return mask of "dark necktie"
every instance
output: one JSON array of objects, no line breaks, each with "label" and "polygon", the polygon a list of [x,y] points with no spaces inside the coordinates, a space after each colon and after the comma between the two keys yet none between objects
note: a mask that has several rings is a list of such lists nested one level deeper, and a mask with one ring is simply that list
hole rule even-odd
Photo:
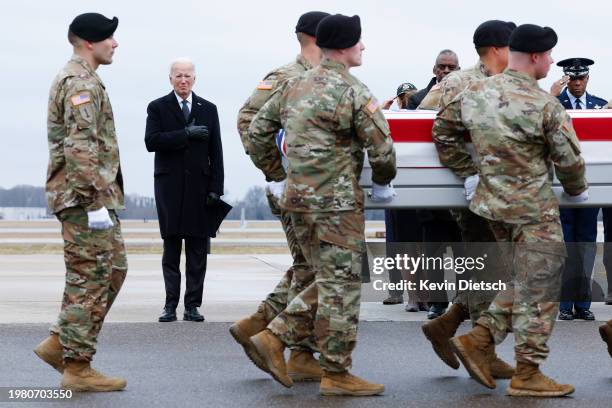
[{"label": "dark necktie", "polygon": [[583,109],[581,105],[581,103],[580,99],[576,99],[575,104],[575,109]]},{"label": "dark necktie", "polygon": [[186,121],[188,121],[188,120],[190,113],[187,100],[184,100],[180,103],[182,103],[182,111]]}]

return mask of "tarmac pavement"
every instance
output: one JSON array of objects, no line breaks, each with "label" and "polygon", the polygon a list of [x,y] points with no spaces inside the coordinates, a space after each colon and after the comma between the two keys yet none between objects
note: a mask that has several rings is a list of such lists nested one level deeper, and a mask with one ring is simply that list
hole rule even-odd
[{"label": "tarmac pavement", "polygon": [[[103,373],[124,376],[129,382],[123,392],[75,394],[71,400],[58,403],[45,402],[30,406],[105,407],[289,407],[503,407],[511,406],[532,407],[609,407],[612,399],[612,362],[597,334],[596,323],[558,323],[550,343],[551,354],[542,370],[559,381],[572,383],[578,389],[573,396],[559,399],[512,398],[504,395],[509,380],[499,380],[497,388],[491,391],[470,379],[464,368],[453,370],[438,360],[420,330],[420,322],[364,322],[360,325],[352,372],[367,379],[385,384],[386,390],[383,396],[354,398],[318,396],[318,383],[297,383],[290,389],[284,388],[254,366],[228,333],[229,323],[196,323],[179,321],[172,323],[106,323],[99,340],[99,348],[93,365]],[[45,324],[2,324],[2,353],[0,357],[0,387],[58,387],[60,375],[40,361],[31,350],[48,332]],[[510,336],[498,349],[498,355],[511,362],[513,338]],[[15,402],[6,406],[29,406]],[[466,321],[459,331],[469,329]]]},{"label": "tarmac pavement", "polygon": [[[58,402],[6,403],[6,387],[58,387],[61,378],[58,373],[42,363],[31,350],[47,335],[48,326],[57,317],[63,285],[64,266],[61,254],[37,254],[32,255],[0,255],[0,406],[139,407],[143,406],[220,407],[432,407],[445,406],[494,407],[517,406],[540,407],[610,407],[612,399],[612,362],[597,332],[598,322],[557,322],[550,344],[551,354],[542,371],[560,381],[573,384],[577,390],[573,397],[560,399],[514,399],[504,395],[508,381],[499,381],[497,389],[489,390],[472,381],[464,369],[452,370],[438,360],[420,329],[425,313],[405,313],[402,305],[384,306],[379,303],[387,293],[373,291],[371,284],[364,284],[358,341],[354,355],[353,372],[369,380],[386,384],[384,396],[365,398],[320,397],[317,383],[297,384],[286,390],[253,365],[228,333],[229,323],[253,312],[259,302],[276,284],[290,262],[289,255],[211,255],[205,283],[204,303],[201,309],[207,320],[203,323],[182,322],[156,323],[162,307],[164,293],[159,254],[130,254],[128,277],[101,333],[94,367],[105,373],[123,376],[128,380],[127,390],[118,393],[78,394],[69,401]],[[592,309],[600,322],[612,318],[612,306],[595,303]],[[511,335],[497,352],[508,361],[513,361],[513,339]],[[460,331],[469,329],[466,321]]]}]

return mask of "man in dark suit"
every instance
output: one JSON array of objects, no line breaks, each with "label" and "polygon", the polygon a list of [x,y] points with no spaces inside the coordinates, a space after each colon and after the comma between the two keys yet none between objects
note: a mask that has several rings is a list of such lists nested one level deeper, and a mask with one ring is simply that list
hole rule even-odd
[{"label": "man in dark suit", "polygon": [[184,239],[186,256],[186,289],[184,297],[184,321],[203,321],[204,317],[197,311],[202,302],[203,285],[206,268],[208,238],[215,233],[209,229],[210,206],[217,204],[223,192],[224,177],[222,148],[217,106],[191,92],[195,79],[195,68],[192,62],[186,59],[179,59],[172,63],[170,71],[170,81],[174,89],[169,94],[151,102],[147,109],[145,141],[148,152],[155,152],[154,188],[161,235],[164,242],[162,265],[166,294],[165,306],[159,322],[176,321],[176,309],[179,301],[181,275],[179,267],[182,244]]},{"label": "man in dark suit", "polygon": [[[565,242],[570,244],[567,247],[568,254],[564,272],[562,294],[559,316],[560,320],[571,320],[575,318],[587,320],[595,320],[594,314],[590,311],[591,301],[591,279],[596,253],[597,221],[599,208],[563,208],[561,212],[561,220],[563,228]],[[558,66],[563,67],[565,77],[553,85],[553,94],[567,82],[567,86],[557,97],[566,109],[601,109],[606,105],[607,101],[585,92],[589,78],[589,67],[595,61],[585,58],[570,58],[557,62]]]},{"label": "man in dark suit", "polygon": [[458,57],[454,51],[447,49],[440,51],[437,57],[433,69],[434,76],[430,81],[426,87],[413,94],[409,99],[407,109],[414,110],[419,106],[424,98],[435,85],[439,84],[442,79],[451,72],[460,69]]}]

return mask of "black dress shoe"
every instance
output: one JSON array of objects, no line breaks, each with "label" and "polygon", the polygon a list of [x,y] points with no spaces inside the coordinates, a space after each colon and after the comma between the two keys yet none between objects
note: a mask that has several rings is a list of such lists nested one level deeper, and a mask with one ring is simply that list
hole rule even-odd
[{"label": "black dress shoe", "polygon": [[187,321],[191,321],[200,322],[205,321],[204,316],[199,313],[196,307],[188,307],[190,308],[186,308],[184,313],[183,320]]},{"label": "black dress shoe", "polygon": [[158,320],[160,322],[172,322],[177,320],[176,311],[176,309],[174,308],[169,307],[165,307],[162,314],[161,315]]},{"label": "black dress shoe", "polygon": [[444,314],[446,310],[447,309],[442,306],[436,305],[432,305],[429,310],[428,314],[427,315],[427,319],[432,320]]},{"label": "black dress shoe", "polygon": [[593,313],[588,309],[581,309],[576,312],[576,313],[574,317],[577,319],[579,319],[591,321],[595,320],[595,317]]},{"label": "black dress shoe", "polygon": [[401,296],[390,295],[390,296],[382,301],[383,305],[389,305],[402,304],[403,302],[403,297]]}]

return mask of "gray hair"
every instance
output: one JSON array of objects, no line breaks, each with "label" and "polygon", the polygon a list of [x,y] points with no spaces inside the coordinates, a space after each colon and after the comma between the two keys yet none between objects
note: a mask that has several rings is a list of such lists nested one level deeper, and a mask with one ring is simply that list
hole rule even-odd
[{"label": "gray hair", "polygon": [[436,58],[436,63],[437,63],[440,57],[444,55],[448,55],[454,57],[458,62],[458,57],[456,53],[453,51],[449,49],[444,49],[438,53],[438,55]]},{"label": "gray hair", "polygon": [[170,64],[169,69],[169,73],[172,74],[173,69],[175,65],[180,64],[187,64],[191,65],[193,71],[195,74],[195,65],[191,59],[187,57],[180,57],[182,58],[177,58],[173,60]]}]

